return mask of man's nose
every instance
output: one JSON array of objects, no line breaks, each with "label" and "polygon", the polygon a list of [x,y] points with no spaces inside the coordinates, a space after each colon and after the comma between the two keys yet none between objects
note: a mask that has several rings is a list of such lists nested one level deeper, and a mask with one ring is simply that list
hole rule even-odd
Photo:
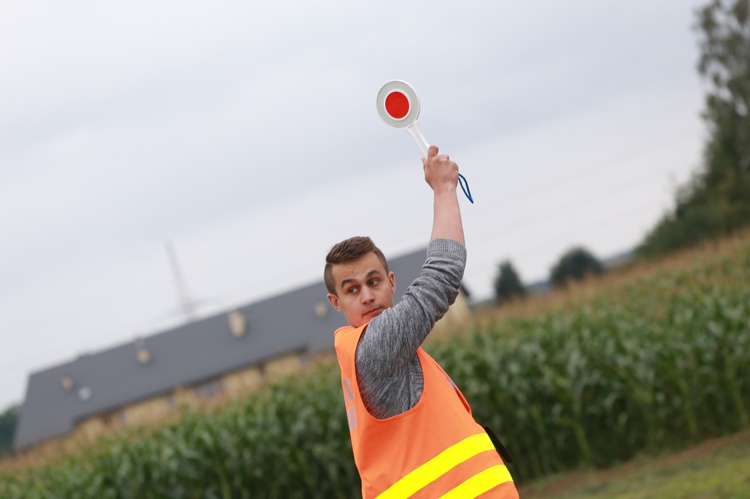
[{"label": "man's nose", "polygon": [[375,296],[372,290],[366,287],[365,287],[360,294],[361,299],[362,303],[368,303],[374,300],[374,296]]}]

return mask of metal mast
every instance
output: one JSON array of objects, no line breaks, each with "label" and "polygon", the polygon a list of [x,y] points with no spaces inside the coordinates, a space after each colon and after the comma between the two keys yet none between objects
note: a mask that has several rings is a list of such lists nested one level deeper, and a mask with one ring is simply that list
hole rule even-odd
[{"label": "metal mast", "polygon": [[185,317],[187,322],[189,322],[195,319],[194,303],[190,298],[187,287],[184,280],[172,243],[168,241],[166,244],[166,249],[174,277],[178,295],[181,305],[181,309]]}]

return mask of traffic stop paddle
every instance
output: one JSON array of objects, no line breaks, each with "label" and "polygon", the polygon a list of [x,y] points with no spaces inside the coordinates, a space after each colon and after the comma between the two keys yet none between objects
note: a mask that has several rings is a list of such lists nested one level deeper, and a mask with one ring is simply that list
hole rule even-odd
[{"label": "traffic stop paddle", "polygon": [[[420,112],[420,105],[418,97],[414,89],[406,82],[399,80],[392,80],[384,85],[378,93],[376,102],[378,113],[385,123],[394,128],[407,130],[419,147],[424,157],[427,157],[429,144],[419,129],[417,120]],[[469,188],[468,183],[463,175],[458,173],[459,183],[464,193],[471,203],[474,203]]]}]

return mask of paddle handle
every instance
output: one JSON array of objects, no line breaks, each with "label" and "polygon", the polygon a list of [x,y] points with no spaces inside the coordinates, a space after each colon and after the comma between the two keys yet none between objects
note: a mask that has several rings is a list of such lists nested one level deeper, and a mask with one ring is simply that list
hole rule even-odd
[{"label": "paddle handle", "polygon": [[421,132],[418,126],[417,121],[415,121],[410,125],[405,128],[405,129],[412,137],[415,141],[419,147],[424,157],[426,158],[428,154],[429,144]]}]

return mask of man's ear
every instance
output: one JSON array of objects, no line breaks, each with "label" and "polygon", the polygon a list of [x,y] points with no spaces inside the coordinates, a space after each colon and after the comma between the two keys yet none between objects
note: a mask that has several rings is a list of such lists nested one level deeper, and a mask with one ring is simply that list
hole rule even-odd
[{"label": "man's ear", "polygon": [[329,293],[327,295],[328,300],[337,311],[342,312],[342,309],[340,305],[339,298],[335,294]]},{"label": "man's ear", "polygon": [[392,272],[390,272],[388,276],[389,283],[391,288],[391,292],[394,293],[395,293],[395,274]]}]

